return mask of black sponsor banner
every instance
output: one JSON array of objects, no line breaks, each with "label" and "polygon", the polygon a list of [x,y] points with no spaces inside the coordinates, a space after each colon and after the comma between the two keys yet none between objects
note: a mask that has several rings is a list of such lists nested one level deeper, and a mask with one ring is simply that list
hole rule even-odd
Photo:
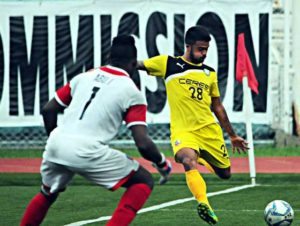
[{"label": "black sponsor banner", "polygon": [[[52,3],[43,4],[33,3],[19,3],[18,9],[12,10],[14,5],[6,3],[0,3],[1,8],[0,25],[0,126],[41,125],[40,112],[43,106],[54,94],[55,90],[79,73],[83,72],[95,67],[108,63],[108,54],[112,38],[118,34],[130,34],[135,37],[140,60],[160,54],[166,54],[178,56],[184,54],[184,33],[191,26],[199,24],[207,27],[212,37],[211,44],[206,63],[217,70],[222,101],[233,122],[243,122],[243,94],[242,85],[235,82],[235,74],[237,38],[238,34],[245,33],[246,46],[259,83],[259,95],[252,93],[254,112],[253,122],[270,124],[272,115],[269,105],[270,97],[268,90],[269,72],[269,54],[271,1],[248,1],[244,5],[238,1],[202,1],[198,3],[191,1],[187,4],[179,1],[175,8],[174,1],[145,1],[137,3],[116,0],[109,3],[71,3],[66,2],[60,5]],[[148,122],[165,123],[169,121],[169,115],[164,80],[148,76],[143,72],[137,72],[133,79],[145,96],[148,103]],[[116,9],[115,5],[122,2],[123,7]]]}]

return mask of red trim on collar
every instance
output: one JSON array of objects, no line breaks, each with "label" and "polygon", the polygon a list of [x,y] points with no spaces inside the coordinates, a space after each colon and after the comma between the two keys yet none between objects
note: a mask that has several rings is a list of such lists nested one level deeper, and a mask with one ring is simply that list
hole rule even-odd
[{"label": "red trim on collar", "polygon": [[104,71],[111,74],[121,76],[127,76],[127,74],[125,74],[125,73],[111,68],[104,66],[99,68],[101,69],[100,70]]}]

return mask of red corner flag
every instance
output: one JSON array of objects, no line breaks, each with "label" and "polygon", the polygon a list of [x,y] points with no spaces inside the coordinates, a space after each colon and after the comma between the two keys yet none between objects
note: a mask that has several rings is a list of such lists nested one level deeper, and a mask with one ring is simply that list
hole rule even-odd
[{"label": "red corner flag", "polygon": [[244,76],[248,77],[248,85],[251,90],[257,94],[259,93],[258,90],[258,82],[255,75],[248,53],[245,46],[245,42],[244,33],[242,33],[238,35],[237,55],[236,70],[236,79],[237,81],[242,83],[243,78]]}]

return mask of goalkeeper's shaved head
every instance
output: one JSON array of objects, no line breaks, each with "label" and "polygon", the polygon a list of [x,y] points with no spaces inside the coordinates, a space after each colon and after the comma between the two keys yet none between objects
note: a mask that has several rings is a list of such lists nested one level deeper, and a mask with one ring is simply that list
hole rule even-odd
[{"label": "goalkeeper's shaved head", "polygon": [[135,41],[133,37],[128,35],[119,35],[121,36],[117,36],[113,39],[111,48],[110,53],[110,62],[112,66],[120,67],[126,71],[131,75],[131,77],[136,69],[137,61],[137,50],[135,46]]},{"label": "goalkeeper's shaved head", "polygon": [[122,36],[117,36],[113,39],[112,44],[110,57],[111,59],[111,63],[114,64],[123,63],[121,62],[127,63],[131,60],[133,60],[137,58],[137,50],[135,46],[135,41],[133,37],[132,36],[124,35],[120,35]]}]

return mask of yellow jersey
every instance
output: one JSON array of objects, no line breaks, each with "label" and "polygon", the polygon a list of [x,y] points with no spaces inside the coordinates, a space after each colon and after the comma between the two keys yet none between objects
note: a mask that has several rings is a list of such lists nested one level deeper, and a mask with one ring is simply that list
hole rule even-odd
[{"label": "yellow jersey", "polygon": [[219,97],[220,95],[218,87],[217,75],[214,69],[204,64],[193,64],[187,61],[182,57],[175,57],[164,55],[160,55],[143,61],[148,74],[155,76],[162,77],[165,81],[167,96],[170,109],[170,117],[171,133],[175,133],[187,131],[194,131],[202,128],[210,124],[216,123],[216,121],[211,110],[211,97]]}]

